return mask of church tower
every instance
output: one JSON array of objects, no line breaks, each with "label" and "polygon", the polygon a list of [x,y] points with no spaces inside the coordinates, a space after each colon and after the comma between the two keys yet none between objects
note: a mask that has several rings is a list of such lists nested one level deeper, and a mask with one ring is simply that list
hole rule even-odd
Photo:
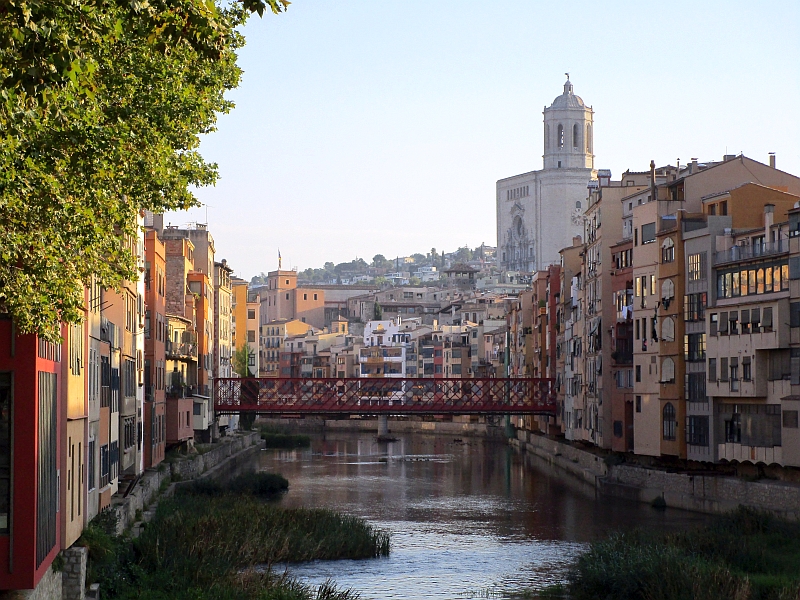
[{"label": "church tower", "polygon": [[591,107],[587,107],[582,99],[575,94],[567,73],[563,94],[556,97],[550,107],[544,107],[544,147],[543,166],[545,170],[562,168],[569,169],[594,169],[593,142],[593,111]]},{"label": "church tower", "polygon": [[587,190],[590,181],[596,178],[593,150],[593,110],[575,93],[568,75],[562,94],[556,97],[551,105],[544,108],[544,146],[543,169],[497,180],[497,264],[502,269],[510,271],[532,272],[560,262],[559,250],[572,245],[573,237],[583,235],[583,213],[586,208]]}]

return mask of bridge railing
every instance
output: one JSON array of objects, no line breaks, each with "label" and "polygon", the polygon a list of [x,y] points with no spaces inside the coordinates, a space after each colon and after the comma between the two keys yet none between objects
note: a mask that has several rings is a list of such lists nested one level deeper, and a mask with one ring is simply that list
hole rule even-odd
[{"label": "bridge railing", "polygon": [[556,414],[554,380],[529,378],[476,378],[472,379],[450,378],[433,379],[427,378],[222,378],[215,381],[215,410],[220,413],[241,412],[308,414],[323,414],[338,413],[363,414]]}]

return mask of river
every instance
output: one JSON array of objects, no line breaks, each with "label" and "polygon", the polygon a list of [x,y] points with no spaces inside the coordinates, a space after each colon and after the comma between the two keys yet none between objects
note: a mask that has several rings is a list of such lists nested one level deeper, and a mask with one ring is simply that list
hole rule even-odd
[{"label": "river", "polygon": [[356,515],[393,534],[390,557],[366,560],[318,561],[288,567],[290,573],[315,586],[330,578],[341,587],[359,591],[363,600],[491,597],[508,599],[514,590],[541,587],[564,580],[569,563],[594,540],[618,529],[637,527],[677,530],[707,521],[706,516],[675,510],[658,511],[647,505],[596,496],[574,477],[554,469],[536,457],[520,455],[502,442],[454,436],[400,435],[396,442],[377,443],[373,435],[337,433],[313,436],[311,449],[292,451],[270,450],[261,452],[260,469],[283,474],[290,481],[290,489],[280,502],[283,506],[324,507]]}]

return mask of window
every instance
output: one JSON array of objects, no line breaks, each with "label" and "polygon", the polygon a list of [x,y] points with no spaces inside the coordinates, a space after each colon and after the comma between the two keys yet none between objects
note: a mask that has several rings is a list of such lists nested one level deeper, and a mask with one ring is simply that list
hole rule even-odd
[{"label": "window", "polygon": [[785,428],[789,428],[794,429],[798,428],[798,410],[784,410],[782,414],[782,426]]},{"label": "window", "polygon": [[663,428],[663,439],[669,441],[674,441],[676,438],[677,422],[676,412],[674,407],[671,402],[667,402],[662,412]]},{"label": "window", "polygon": [[691,322],[703,321],[705,318],[705,310],[707,302],[707,293],[699,293],[697,294],[690,294],[686,296],[684,305],[685,311],[685,320]]},{"label": "window", "polygon": [[699,372],[697,373],[690,373],[686,374],[685,385],[685,397],[688,402],[696,402],[707,403],[705,373]]},{"label": "window", "polygon": [[788,262],[782,262],[763,265],[750,269],[743,269],[738,267],[731,269],[721,269],[717,271],[717,297],[722,298],[727,298],[785,291],[789,289],[789,267]]},{"label": "window", "polygon": [[791,379],[791,349],[782,349],[780,350],[773,350],[768,352],[768,381]]},{"label": "window", "polygon": [[667,263],[674,262],[675,258],[675,253],[674,242],[672,238],[666,238],[662,244],[662,263]]},{"label": "window", "polygon": [[701,252],[703,253],[690,254],[688,258],[688,281],[698,281],[706,279],[706,252]]},{"label": "window", "polygon": [[641,382],[641,365],[636,365],[635,368],[635,381],[637,382]]},{"label": "window", "polygon": [[667,279],[662,282],[662,290],[661,297],[665,308],[668,308],[670,302],[674,297],[674,284],[671,279]]},{"label": "window", "polygon": [[638,394],[635,398],[635,409],[637,413],[641,413],[642,411],[642,397]]},{"label": "window", "polygon": [[580,142],[579,138],[580,134],[579,132],[579,128],[577,124],[573,124],[573,148],[577,150],[580,146]]},{"label": "window", "polygon": [[729,365],[730,373],[730,392],[739,391],[739,372],[738,357],[731,357]]},{"label": "window", "polygon": [[674,320],[670,317],[665,317],[662,322],[661,339],[666,342],[671,342],[675,340],[675,324]]},{"label": "window", "polygon": [[90,439],[88,445],[88,491],[93,491],[96,487],[96,442],[94,439]]},{"label": "window", "polygon": [[255,311],[254,309],[248,309],[247,314],[247,318],[251,320],[253,320],[256,318]]},{"label": "window", "polygon": [[36,565],[40,566],[56,543],[57,529],[57,508],[59,503],[57,445],[57,375],[40,371],[38,375],[39,390],[38,405],[39,414],[37,460],[36,470],[37,486],[36,517],[38,525],[36,529]]},{"label": "window", "polygon": [[745,356],[742,360],[742,381],[752,381],[751,360],[751,356]]},{"label": "window", "polygon": [[12,403],[12,373],[0,373],[0,534],[8,534],[11,496],[11,458],[12,452],[11,441],[12,425],[11,421]]},{"label": "window", "polygon": [[716,358],[708,358],[708,364],[707,373],[709,382],[717,382],[717,373]]},{"label": "window", "polygon": [[800,327],[800,302],[791,302],[790,305],[790,327]]},{"label": "window", "polygon": [[741,443],[741,414],[735,412],[735,413],[730,414],[730,418],[724,421],[725,427],[725,439],[726,443]]},{"label": "window", "polygon": [[694,333],[684,335],[684,346],[685,360],[692,362],[705,361],[706,355],[706,333]]},{"label": "window", "polygon": [[662,365],[662,372],[661,383],[674,383],[675,379],[675,366],[674,362],[672,358],[668,357],[663,360]]},{"label": "window", "polygon": [[564,146],[564,128],[562,124],[559,124],[557,130],[557,144],[559,148],[563,148]]},{"label": "window", "polygon": [[709,445],[709,416],[689,416],[686,420],[686,442],[690,445],[706,447]]},{"label": "window", "polygon": [[656,226],[655,222],[651,223],[642,225],[641,230],[641,242],[643,245],[645,244],[654,242],[656,239]]},{"label": "window", "polygon": [[318,295],[316,292],[314,295],[313,293],[313,298],[315,301],[318,300]]}]

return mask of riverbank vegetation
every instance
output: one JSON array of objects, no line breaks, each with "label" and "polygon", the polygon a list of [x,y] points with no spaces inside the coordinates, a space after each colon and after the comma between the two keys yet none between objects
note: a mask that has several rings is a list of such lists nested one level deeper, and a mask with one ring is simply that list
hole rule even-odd
[{"label": "riverbank vegetation", "polygon": [[309,447],[311,443],[311,439],[309,435],[288,433],[278,428],[264,425],[260,426],[261,437],[267,449],[292,449]]},{"label": "riverbank vegetation", "polygon": [[[389,555],[389,535],[358,518],[320,509],[285,509],[249,493],[225,491],[219,495],[205,485],[201,487],[189,486],[173,497],[161,500],[154,518],[136,539],[110,534],[113,528],[107,516],[97,517],[84,533],[83,542],[89,549],[90,562],[88,580],[100,583],[103,597],[125,600],[351,600],[357,597],[353,592],[339,589],[329,583],[315,590],[283,574],[276,574],[269,565],[321,559],[368,558]],[[250,479],[248,484],[232,482],[231,487],[264,489],[267,479]]]},{"label": "riverbank vegetation", "polygon": [[575,600],[689,600],[699,598],[711,600],[795,600],[800,597],[800,522],[786,521],[762,512],[742,507],[735,511],[719,517],[705,527],[676,533],[660,534],[639,530],[615,534],[609,538],[592,544],[589,550],[578,559],[570,574],[565,596]]}]

